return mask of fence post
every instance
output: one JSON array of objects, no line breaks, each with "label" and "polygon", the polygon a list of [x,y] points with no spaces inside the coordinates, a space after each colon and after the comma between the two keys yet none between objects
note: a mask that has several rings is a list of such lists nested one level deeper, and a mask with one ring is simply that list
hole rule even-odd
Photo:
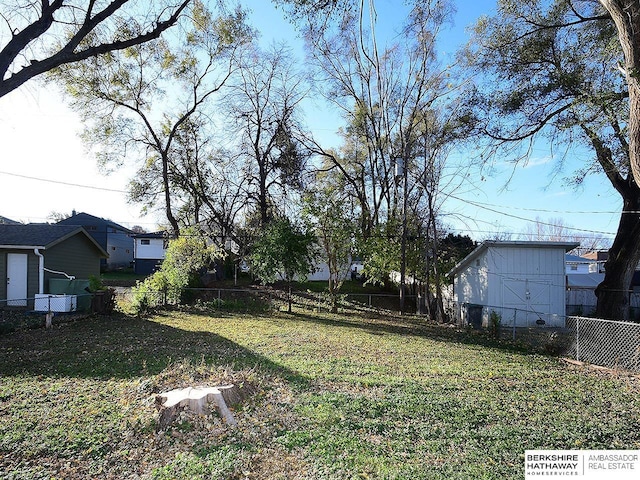
[{"label": "fence post", "polygon": [[516,326],[517,310],[518,309],[514,308],[514,312],[512,330],[512,340],[515,341],[516,339]]},{"label": "fence post", "polygon": [[576,319],[576,360],[579,361],[579,329],[580,317],[575,317]]},{"label": "fence post", "polygon": [[53,315],[51,308],[51,296],[48,296],[48,310],[45,316],[45,328],[49,329],[50,328],[52,327],[52,323]]}]

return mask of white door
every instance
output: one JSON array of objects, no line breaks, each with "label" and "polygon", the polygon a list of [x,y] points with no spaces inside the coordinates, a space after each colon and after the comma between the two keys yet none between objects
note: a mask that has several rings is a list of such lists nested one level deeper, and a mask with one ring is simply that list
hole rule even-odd
[{"label": "white door", "polygon": [[7,258],[7,306],[27,306],[27,278],[28,254],[23,254],[8,253]]},{"label": "white door", "polygon": [[550,283],[547,281],[534,281],[515,279],[505,279],[503,283],[503,324],[513,325],[514,321],[516,326],[522,327],[535,326],[536,322],[543,321],[548,325],[550,318]]}]

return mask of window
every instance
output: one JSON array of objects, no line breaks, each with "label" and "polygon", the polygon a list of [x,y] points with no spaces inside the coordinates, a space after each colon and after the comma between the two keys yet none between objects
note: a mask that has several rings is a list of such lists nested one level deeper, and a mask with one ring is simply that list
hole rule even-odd
[{"label": "window", "polygon": [[148,239],[141,239],[141,245],[150,245],[150,240]]}]

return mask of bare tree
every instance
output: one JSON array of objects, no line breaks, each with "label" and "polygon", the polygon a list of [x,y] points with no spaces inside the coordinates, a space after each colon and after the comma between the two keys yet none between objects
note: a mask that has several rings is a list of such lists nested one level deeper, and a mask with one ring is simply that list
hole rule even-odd
[{"label": "bare tree", "polygon": [[218,145],[221,140],[214,135],[216,122],[207,116],[192,117],[182,125],[175,138],[173,148],[174,154],[169,173],[172,179],[172,195],[182,199],[181,207],[177,213],[179,223],[186,226],[195,224],[223,249],[230,239],[239,242],[236,234],[237,218],[245,206],[244,195],[247,179],[242,176],[230,153]]},{"label": "bare tree", "polygon": [[535,222],[527,224],[527,226],[522,234],[527,240],[538,241],[570,241],[574,240],[578,237],[573,235],[571,227],[567,226],[562,218],[552,218],[545,220],[537,216]]},{"label": "bare tree", "polygon": [[300,73],[294,68],[295,62],[285,45],[273,46],[265,52],[253,44],[243,51],[235,77],[231,81],[225,104],[230,116],[230,138],[239,138],[237,142],[231,141],[229,147],[237,167],[241,170],[246,190],[247,206],[256,208],[263,226],[276,216],[277,195],[287,195],[301,189],[302,175],[309,155],[299,140],[305,137],[299,116],[300,104],[306,94]]}]

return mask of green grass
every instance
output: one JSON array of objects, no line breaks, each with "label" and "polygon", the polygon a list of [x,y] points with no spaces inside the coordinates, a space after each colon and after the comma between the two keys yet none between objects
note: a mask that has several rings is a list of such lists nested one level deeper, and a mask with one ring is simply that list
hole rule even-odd
[{"label": "green grass", "polygon": [[126,270],[122,270],[110,271],[101,273],[100,278],[102,282],[106,285],[113,286],[131,286],[135,285],[139,281],[143,281],[148,275],[139,275],[134,273],[132,269],[128,269]]},{"label": "green grass", "polygon": [[[19,331],[0,336],[0,478],[63,478],[331,478],[430,479],[523,478],[524,449],[640,449],[640,416],[639,387],[635,377],[569,366],[560,360],[495,343],[482,336],[400,318],[379,319],[311,314],[275,315],[203,314],[174,311],[145,320],[126,317],[95,318],[46,330]],[[156,431],[155,393],[187,385],[214,385],[240,381],[253,383],[258,392],[234,409],[238,427],[226,427],[215,415],[201,416],[184,413],[165,431]]]}]

